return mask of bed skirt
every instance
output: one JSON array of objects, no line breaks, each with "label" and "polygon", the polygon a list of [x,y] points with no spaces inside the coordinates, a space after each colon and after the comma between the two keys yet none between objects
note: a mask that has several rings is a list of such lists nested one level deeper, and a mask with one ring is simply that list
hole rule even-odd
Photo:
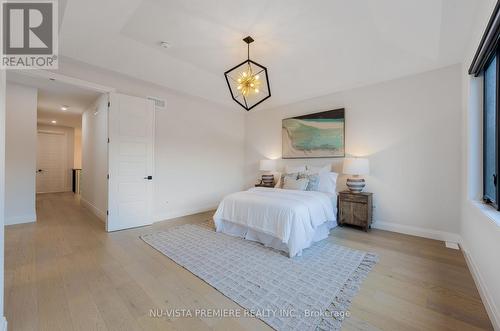
[{"label": "bed skirt", "polygon": [[[279,239],[268,234],[254,230],[242,225],[223,220],[217,220],[217,232],[221,232],[233,236],[239,237],[244,239],[258,242],[264,245],[284,252],[289,253],[287,243],[284,243]],[[330,221],[322,224],[316,229],[313,237],[311,243],[309,243],[308,247],[313,243],[326,239],[329,235],[331,229],[337,226],[337,221]],[[301,250],[296,256],[301,256],[302,252]]]}]

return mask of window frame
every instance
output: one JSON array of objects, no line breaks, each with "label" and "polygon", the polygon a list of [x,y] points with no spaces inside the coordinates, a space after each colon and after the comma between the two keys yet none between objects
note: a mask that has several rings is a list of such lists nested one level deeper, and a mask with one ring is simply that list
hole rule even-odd
[{"label": "window frame", "polygon": [[[483,123],[483,153],[482,157],[483,167],[483,201],[493,206],[498,211],[500,211],[500,206],[499,202],[500,196],[500,181],[499,177],[500,155],[499,151],[500,143],[500,136],[499,132],[500,126],[500,77],[500,43],[486,62],[483,73],[483,104],[482,109]],[[486,97],[485,70],[494,58],[496,58],[496,83],[495,90],[496,88],[495,109],[495,144],[494,148],[495,152],[495,178],[496,201],[494,201],[486,195],[486,184],[488,179],[486,177],[486,164],[485,160],[486,152],[486,132],[485,128],[486,126],[485,103]]]}]

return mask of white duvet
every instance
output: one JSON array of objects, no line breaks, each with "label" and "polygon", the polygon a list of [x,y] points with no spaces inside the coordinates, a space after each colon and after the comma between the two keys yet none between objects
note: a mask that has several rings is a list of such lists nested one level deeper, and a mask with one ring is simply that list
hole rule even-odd
[{"label": "white duvet", "polygon": [[278,239],[287,246],[290,257],[297,255],[305,248],[309,247],[313,241],[316,230],[325,223],[336,221],[336,195],[313,191],[304,191],[257,187],[247,191],[239,192],[226,196],[220,204],[214,216],[214,220],[217,231],[222,231],[224,221],[244,226],[255,231],[266,234]]}]

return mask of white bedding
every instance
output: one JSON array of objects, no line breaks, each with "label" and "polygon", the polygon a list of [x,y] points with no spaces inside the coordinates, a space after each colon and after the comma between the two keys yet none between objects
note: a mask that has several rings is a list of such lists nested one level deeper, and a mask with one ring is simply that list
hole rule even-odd
[{"label": "white bedding", "polygon": [[[257,187],[247,191],[239,192],[226,196],[220,204],[214,216],[214,221],[218,232],[223,232],[234,235],[239,235],[248,239],[262,241],[255,238],[257,233],[265,234],[268,242],[270,237],[279,240],[284,246],[291,257],[301,254],[302,250],[308,247],[315,241],[323,239],[324,235],[318,237],[317,233],[320,228],[324,234],[325,228],[329,229],[336,225],[336,195],[313,191],[306,191],[288,190],[276,188],[267,188]],[[251,238],[247,238],[247,233],[241,233],[237,234],[229,229],[229,223],[252,231]]]}]

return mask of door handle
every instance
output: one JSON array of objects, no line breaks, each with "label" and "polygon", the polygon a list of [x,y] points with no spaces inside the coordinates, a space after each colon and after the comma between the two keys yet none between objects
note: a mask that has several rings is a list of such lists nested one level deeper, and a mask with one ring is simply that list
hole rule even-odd
[{"label": "door handle", "polygon": [[151,180],[152,180],[153,177],[150,175],[151,176],[144,177],[144,179]]}]

